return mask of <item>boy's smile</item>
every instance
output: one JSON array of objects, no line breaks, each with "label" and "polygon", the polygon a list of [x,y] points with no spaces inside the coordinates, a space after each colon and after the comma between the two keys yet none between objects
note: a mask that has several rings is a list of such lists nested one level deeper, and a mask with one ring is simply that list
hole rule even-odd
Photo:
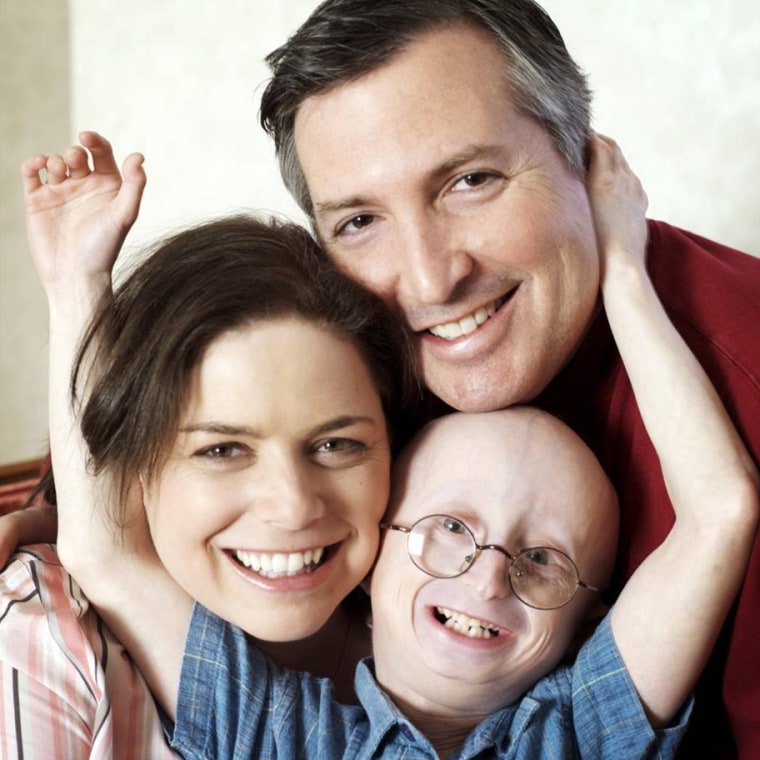
[{"label": "boy's smile", "polygon": [[[431,424],[396,465],[388,523],[407,526],[428,515],[448,515],[471,531],[477,544],[491,542],[515,554],[529,546],[556,547],[576,561],[582,579],[603,587],[614,557],[617,517],[615,494],[593,455],[567,427],[536,409],[516,408],[480,415],[449,415]],[[440,715],[452,714],[483,715],[514,701],[562,659],[579,624],[598,596],[585,588],[559,609],[534,609],[518,599],[511,589],[509,575],[511,560],[503,551],[483,550],[466,571],[456,577],[433,577],[420,570],[408,553],[409,534],[386,529],[371,584],[376,677],[402,708]]]}]

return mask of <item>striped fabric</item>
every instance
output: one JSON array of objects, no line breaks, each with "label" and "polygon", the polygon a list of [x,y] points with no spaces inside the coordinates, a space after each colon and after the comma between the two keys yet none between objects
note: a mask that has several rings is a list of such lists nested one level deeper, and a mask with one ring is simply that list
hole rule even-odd
[{"label": "striped fabric", "polygon": [[62,568],[52,546],[38,545],[20,549],[0,574],[0,757],[4,760],[78,760],[85,757],[100,760],[155,760],[176,757],[165,744],[158,713],[145,683],[126,652],[95,613],[73,579]]}]

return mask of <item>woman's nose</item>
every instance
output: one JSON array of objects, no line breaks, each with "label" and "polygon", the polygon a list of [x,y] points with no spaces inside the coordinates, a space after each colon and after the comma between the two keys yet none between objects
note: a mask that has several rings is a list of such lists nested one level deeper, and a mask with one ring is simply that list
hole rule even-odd
[{"label": "woman's nose", "polygon": [[276,463],[270,462],[260,464],[269,469],[257,499],[260,516],[268,522],[288,530],[299,530],[307,527],[325,515],[325,499],[316,476],[310,472],[308,464],[287,460]]}]

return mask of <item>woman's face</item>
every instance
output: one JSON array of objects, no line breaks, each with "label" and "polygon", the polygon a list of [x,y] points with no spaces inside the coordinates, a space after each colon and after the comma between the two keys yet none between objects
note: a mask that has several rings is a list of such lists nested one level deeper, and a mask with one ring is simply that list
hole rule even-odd
[{"label": "woman's face", "polygon": [[256,323],[222,335],[210,345],[190,381],[188,404],[180,418],[179,431],[162,472],[144,490],[147,515],[156,549],[170,573],[188,593],[214,612],[259,638],[274,641],[298,640],[320,629],[348,592],[361,582],[374,560],[378,544],[378,525],[388,500],[390,453],[383,409],[368,369],[353,344],[312,323],[291,318]]}]

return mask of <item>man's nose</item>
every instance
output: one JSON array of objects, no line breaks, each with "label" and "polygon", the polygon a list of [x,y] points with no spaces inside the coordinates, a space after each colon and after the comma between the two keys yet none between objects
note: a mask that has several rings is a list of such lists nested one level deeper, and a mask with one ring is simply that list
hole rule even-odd
[{"label": "man's nose", "polygon": [[481,551],[469,570],[461,576],[462,580],[475,590],[482,599],[498,599],[505,598],[512,593],[509,581],[510,559],[499,551],[486,549]]},{"label": "man's nose", "polygon": [[397,291],[402,302],[407,301],[415,304],[432,305],[444,304],[456,297],[458,287],[470,274],[473,268],[473,260],[470,254],[459,241],[455,225],[451,220],[436,217],[435,211],[428,211],[408,216],[400,223],[396,242],[399,267],[397,274],[398,282]]}]

